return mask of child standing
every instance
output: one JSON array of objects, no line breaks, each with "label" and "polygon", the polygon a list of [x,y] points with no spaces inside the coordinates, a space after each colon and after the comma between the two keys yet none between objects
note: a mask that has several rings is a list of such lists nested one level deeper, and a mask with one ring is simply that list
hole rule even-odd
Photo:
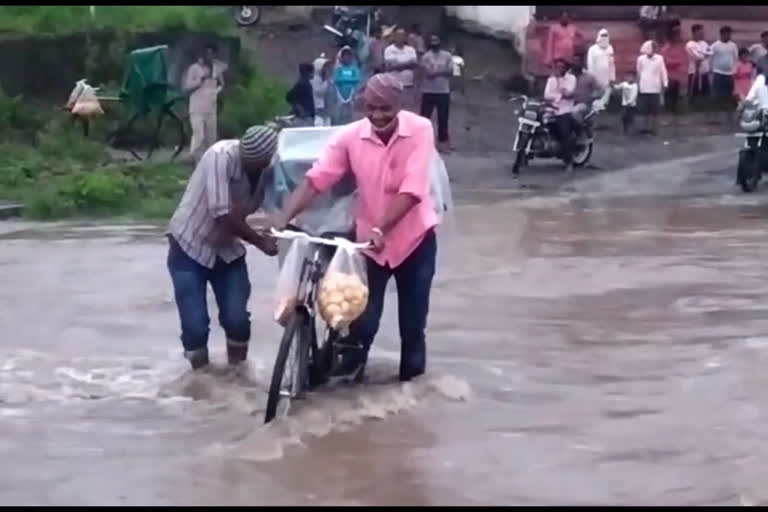
[{"label": "child standing", "polygon": [[464,75],[465,61],[463,57],[463,52],[459,46],[455,46],[451,49],[453,68],[451,90],[461,92],[462,96],[465,94]]},{"label": "child standing", "polygon": [[637,106],[638,86],[636,82],[636,78],[634,73],[628,73],[624,81],[614,86],[615,90],[620,91],[622,102],[622,115],[621,117],[625,136],[628,135],[632,127]]},{"label": "child standing", "polygon": [[313,92],[315,111],[314,125],[320,127],[331,126],[331,117],[332,103],[329,99],[330,93],[334,92],[330,81],[330,77],[332,70],[332,62],[321,57],[314,62],[314,75],[311,81]]},{"label": "child standing", "polygon": [[741,48],[739,51],[739,60],[736,65],[734,72],[734,91],[740,102],[744,101],[751,87],[756,71],[754,63],[752,62],[750,53],[747,48]]},{"label": "child standing", "polygon": [[334,85],[337,92],[337,104],[333,124],[338,125],[348,124],[354,120],[354,101],[356,93],[361,81],[360,71],[358,65],[356,64],[354,55],[350,47],[346,46],[339,51],[339,64],[334,73]]}]

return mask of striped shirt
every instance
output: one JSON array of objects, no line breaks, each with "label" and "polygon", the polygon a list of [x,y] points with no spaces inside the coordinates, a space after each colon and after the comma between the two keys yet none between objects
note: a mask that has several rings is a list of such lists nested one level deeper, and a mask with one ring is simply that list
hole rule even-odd
[{"label": "striped shirt", "polygon": [[[170,221],[168,232],[188,256],[207,268],[213,268],[218,257],[229,263],[244,255],[245,248],[239,239],[221,230],[213,220],[230,212],[233,206],[247,215],[256,211],[262,202],[265,179],[260,179],[257,187],[253,187],[248,177],[242,170],[238,140],[222,140],[215,144],[205,152],[189,180],[184,194]],[[268,173],[264,171],[262,178]]]}]

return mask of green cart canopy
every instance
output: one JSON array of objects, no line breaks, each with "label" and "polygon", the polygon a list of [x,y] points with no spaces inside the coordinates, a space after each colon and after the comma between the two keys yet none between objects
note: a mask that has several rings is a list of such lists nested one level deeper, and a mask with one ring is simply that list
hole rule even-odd
[{"label": "green cart canopy", "polygon": [[120,94],[120,100],[131,105],[136,112],[145,112],[170,105],[183,96],[168,82],[167,62],[166,57],[168,48],[167,44],[130,51],[127,61],[127,66]]}]

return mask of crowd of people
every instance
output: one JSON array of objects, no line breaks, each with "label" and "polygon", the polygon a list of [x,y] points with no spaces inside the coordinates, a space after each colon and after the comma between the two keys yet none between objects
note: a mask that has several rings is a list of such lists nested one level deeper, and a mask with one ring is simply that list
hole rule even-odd
[{"label": "crowd of people", "polygon": [[436,34],[423,38],[419,25],[413,25],[409,31],[401,27],[379,27],[371,37],[364,37],[357,48],[343,46],[332,60],[322,54],[311,63],[307,62],[299,65],[299,76],[295,84],[287,94],[286,99],[299,125],[332,126],[348,124],[362,115],[357,101],[368,78],[383,73],[395,75],[403,86],[403,108],[431,119],[436,110],[437,126],[437,146],[439,151],[446,152],[452,149],[448,127],[452,91],[463,92],[464,59],[460,50],[454,46],[450,51],[443,48],[440,37]]},{"label": "crowd of people", "polygon": [[[690,38],[684,43],[680,19],[667,16],[663,7],[642,6],[640,13],[640,25],[647,39],[640,47],[635,67],[619,80],[616,75],[616,57],[607,29],[600,29],[593,45],[587,49],[585,63],[582,55],[586,36],[571,20],[567,12],[562,13],[559,22],[550,29],[545,48],[545,62],[552,70],[545,91],[545,98],[554,103],[558,114],[557,130],[564,141],[573,128],[574,118],[579,119],[579,103],[599,109],[606,108],[615,96],[622,109],[622,121],[625,133],[632,132],[636,112],[646,120],[642,132],[656,135],[658,115],[663,106],[677,114],[685,99],[692,108],[705,111],[720,109],[730,117],[737,106],[746,100],[766,96],[758,90],[766,81],[755,79],[768,70],[768,31],[761,33],[761,42],[741,48],[732,40],[733,30],[728,26],[720,27],[718,40],[709,44],[702,25],[696,24],[691,27]],[[595,83],[599,89],[593,92]]]}]

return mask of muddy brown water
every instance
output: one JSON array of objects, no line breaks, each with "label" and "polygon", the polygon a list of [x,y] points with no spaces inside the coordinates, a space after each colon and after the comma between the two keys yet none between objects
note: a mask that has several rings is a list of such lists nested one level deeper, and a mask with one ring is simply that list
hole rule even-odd
[{"label": "muddy brown water", "polygon": [[429,374],[405,386],[395,382],[398,352],[395,306],[390,295],[367,384],[316,393],[268,428],[261,425],[267,383],[280,331],[269,319],[276,264],[251,250],[253,350],[248,367],[236,374],[224,370],[223,332],[213,325],[214,372],[192,375],[181,358],[176,313],[165,265],[166,246],[156,226],[1,223],[0,228],[0,454],[5,463],[0,485],[0,503],[53,505],[138,504],[182,505],[239,504],[754,504],[768,500],[766,450],[768,331],[765,259],[768,249],[766,194],[741,195],[724,169],[732,157],[721,155],[590,177],[557,194],[486,201],[460,193],[453,226],[443,237],[429,325]]}]

